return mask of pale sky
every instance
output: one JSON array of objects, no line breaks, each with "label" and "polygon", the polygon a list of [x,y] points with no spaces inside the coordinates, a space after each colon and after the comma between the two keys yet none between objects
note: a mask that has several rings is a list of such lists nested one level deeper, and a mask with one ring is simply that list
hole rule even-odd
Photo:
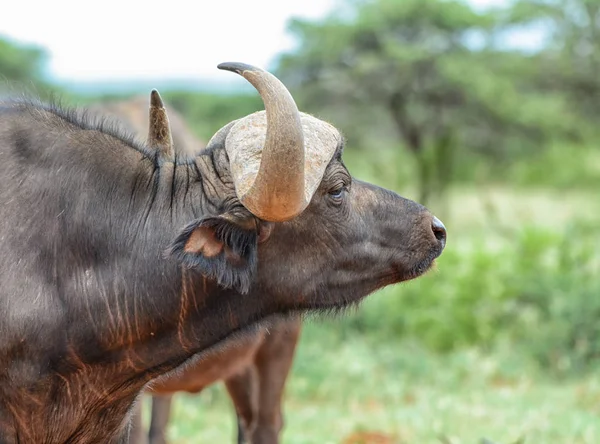
[{"label": "pale sky", "polygon": [[[105,0],[96,2],[80,0],[12,0],[4,3],[0,17],[0,35],[27,43],[36,43],[46,48],[50,55],[49,74],[58,81],[91,81],[117,79],[196,78],[222,80],[225,74],[215,68],[222,61],[241,61],[269,69],[278,53],[293,48],[295,40],[285,31],[290,17],[314,19],[323,17],[339,5],[340,0],[188,0],[141,1],[137,0]],[[480,6],[503,4],[507,0],[470,0],[470,3]]]}]

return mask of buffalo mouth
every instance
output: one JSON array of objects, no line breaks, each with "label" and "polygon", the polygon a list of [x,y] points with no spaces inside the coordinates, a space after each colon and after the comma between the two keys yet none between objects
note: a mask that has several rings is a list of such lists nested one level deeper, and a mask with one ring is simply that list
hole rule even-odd
[{"label": "buffalo mouth", "polygon": [[358,280],[351,286],[331,286],[328,291],[322,292],[315,292],[311,296],[305,297],[298,308],[312,312],[317,311],[322,311],[335,313],[339,312],[343,312],[348,308],[359,305],[367,296],[387,286],[405,282],[422,276],[434,267],[435,261],[441,254],[441,249],[434,249],[428,255],[409,267],[405,264],[392,264],[384,271],[377,276],[364,277]]},{"label": "buffalo mouth", "polygon": [[415,279],[425,274],[434,267],[435,263],[435,257],[430,259],[425,259],[420,262],[408,270],[405,269],[401,270],[397,270],[398,279],[397,283],[403,282]]},{"label": "buffalo mouth", "polygon": [[434,249],[424,258],[411,267],[407,269],[406,267],[398,266],[394,267],[399,279],[397,282],[402,282],[412,280],[421,276],[428,272],[430,269],[434,268],[435,261],[441,254],[444,249],[440,247]]}]

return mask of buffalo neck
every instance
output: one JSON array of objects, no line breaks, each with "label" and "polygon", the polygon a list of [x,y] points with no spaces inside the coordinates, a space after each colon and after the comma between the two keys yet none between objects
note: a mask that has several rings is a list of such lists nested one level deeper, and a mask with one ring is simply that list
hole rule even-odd
[{"label": "buffalo neck", "polygon": [[[88,315],[71,327],[88,331],[83,334],[72,334],[72,338],[87,338],[80,344],[70,343],[71,349],[89,369],[116,366],[122,380],[132,384],[133,388],[156,376],[174,368],[196,354],[208,349],[230,335],[261,319],[263,307],[249,295],[241,295],[234,291],[220,288],[192,269],[184,269],[165,253],[167,249],[180,230],[193,220],[218,211],[218,202],[223,202],[227,187],[233,187],[219,152],[212,151],[203,154],[188,162],[151,165],[143,159],[137,166],[131,188],[123,190],[114,188],[104,199],[112,203],[103,221],[94,218],[87,227],[88,239],[105,239],[104,253],[93,265],[84,260],[71,269],[72,281],[77,284],[68,292],[74,313]],[[76,251],[87,250],[86,245],[75,245]],[[111,222],[114,228],[109,234],[104,228]],[[90,342],[96,344],[95,351],[89,346]]]},{"label": "buffalo neck", "polygon": [[[139,218],[143,207],[147,212],[142,229],[139,222],[122,230],[123,242],[133,234],[142,237],[134,248],[138,249],[135,255],[125,254],[125,258],[114,257],[115,264],[109,279],[122,275],[123,281],[128,283],[120,294],[115,294],[115,308],[120,304],[129,308],[121,308],[120,326],[122,330],[118,336],[107,343],[109,356],[115,344],[124,344],[114,353],[135,356],[133,369],[140,370],[139,376],[152,377],[177,366],[190,357],[205,350],[262,319],[263,315],[272,314],[252,295],[242,295],[233,290],[221,288],[194,270],[182,267],[166,254],[166,250],[177,234],[185,225],[202,216],[218,214],[220,205],[233,190],[224,153],[217,151],[207,151],[189,162],[164,164],[146,173],[157,177],[146,182],[154,184],[136,192],[135,214],[127,214],[124,219],[133,221]],[[108,318],[115,317],[112,305],[99,304],[99,309],[104,310]],[[147,210],[147,202],[152,202],[152,208]],[[102,301],[102,295],[98,293],[98,300]],[[123,356],[120,361],[127,362]]]}]

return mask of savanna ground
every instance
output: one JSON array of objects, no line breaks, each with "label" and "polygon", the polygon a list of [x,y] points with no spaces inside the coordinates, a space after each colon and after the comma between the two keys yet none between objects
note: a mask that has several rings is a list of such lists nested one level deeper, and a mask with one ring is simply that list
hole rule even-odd
[{"label": "savanna ground", "polygon": [[[600,291],[597,283],[600,207],[592,192],[520,189],[490,187],[476,190],[456,188],[448,197],[444,218],[448,221],[449,244],[436,269],[420,280],[387,288],[367,299],[359,309],[339,318],[312,318],[306,324],[286,393],[284,443],[296,444],[487,443],[589,444],[600,442],[600,372],[595,372],[598,347],[591,339],[600,310],[600,302],[589,303]],[[235,428],[233,409],[222,385],[212,387],[199,396],[177,395],[169,435],[173,443],[234,442]]]}]

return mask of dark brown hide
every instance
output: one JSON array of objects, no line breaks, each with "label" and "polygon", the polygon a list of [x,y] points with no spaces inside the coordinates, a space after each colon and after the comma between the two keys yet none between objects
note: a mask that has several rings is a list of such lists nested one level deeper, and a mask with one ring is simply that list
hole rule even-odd
[{"label": "dark brown hide", "polygon": [[[152,397],[149,433],[143,427],[139,402],[133,419],[132,444],[166,444],[166,434],[171,405],[171,396],[177,392],[199,393],[203,388],[223,380],[233,401],[240,425],[238,441],[256,444],[277,444],[279,433],[283,424],[281,401],[286,379],[292,363],[295,349],[301,329],[299,318],[288,322],[280,322],[269,330],[263,329],[238,341],[229,341],[222,346],[223,351],[205,356],[197,363],[187,365],[151,382],[147,391]],[[149,105],[138,98],[120,102],[112,102],[107,107],[107,113],[124,121],[141,135],[148,131],[148,122],[144,128],[142,121],[145,114]],[[175,114],[176,125],[172,127],[172,137],[179,142],[175,147],[177,152],[193,153],[202,142],[191,139],[192,135],[180,115]],[[202,237],[198,240],[204,243],[206,238]],[[102,114],[102,106],[96,109]],[[205,253],[208,257],[217,253]],[[169,119],[172,111],[168,109]]]}]

